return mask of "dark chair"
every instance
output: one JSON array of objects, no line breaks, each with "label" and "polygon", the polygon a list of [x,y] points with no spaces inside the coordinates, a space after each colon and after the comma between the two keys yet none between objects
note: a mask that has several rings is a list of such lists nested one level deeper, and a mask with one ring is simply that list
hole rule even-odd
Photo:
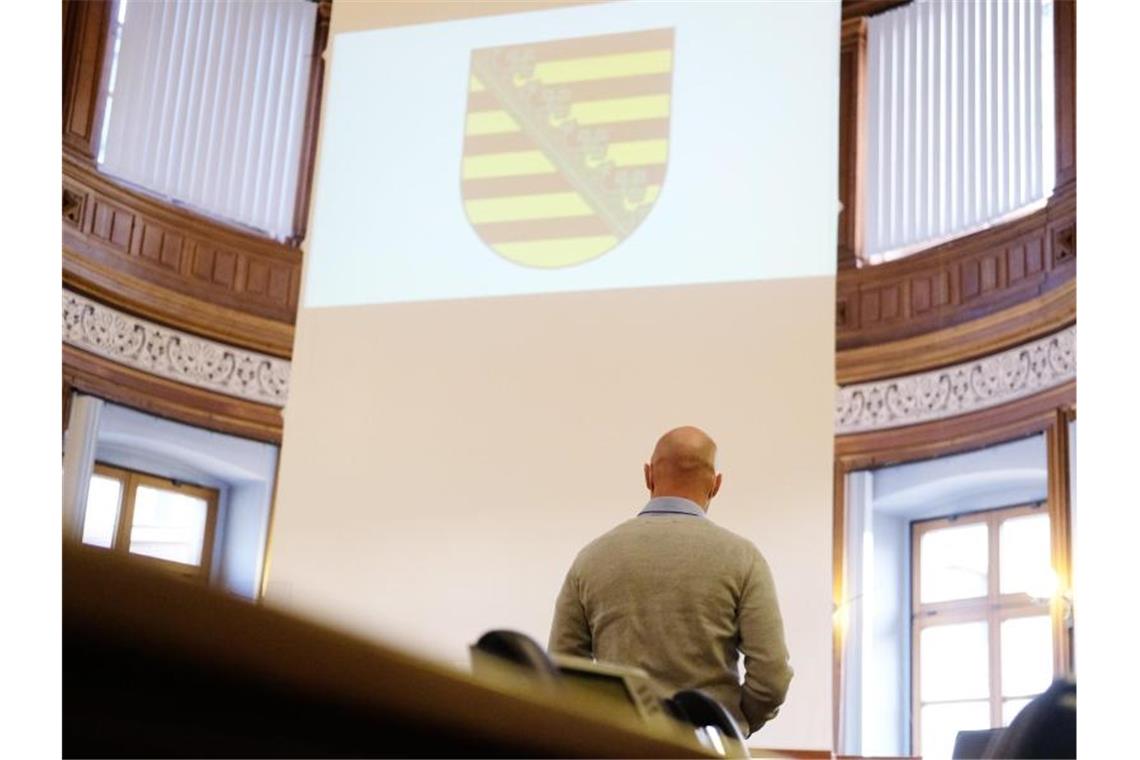
[{"label": "dark chair", "polygon": [[739,725],[725,707],[713,698],[698,690],[688,689],[679,691],[667,702],[667,708],[674,718],[696,727],[716,727],[727,737],[737,741],[744,745],[746,740]]},{"label": "dark chair", "polygon": [[964,730],[957,733],[952,753],[953,760],[980,760],[991,757],[986,751],[1006,729],[1003,728],[980,730]]},{"label": "dark chair", "polygon": [[1071,678],[1063,677],[1054,681],[1049,688],[1026,705],[1002,734],[988,749],[987,758],[1036,758],[1051,759],[1076,757],[1076,683]]},{"label": "dark chair", "polygon": [[520,632],[508,630],[492,630],[481,636],[472,649],[528,669],[536,679],[545,682],[554,682],[560,678],[560,671],[544,650],[534,639]]}]

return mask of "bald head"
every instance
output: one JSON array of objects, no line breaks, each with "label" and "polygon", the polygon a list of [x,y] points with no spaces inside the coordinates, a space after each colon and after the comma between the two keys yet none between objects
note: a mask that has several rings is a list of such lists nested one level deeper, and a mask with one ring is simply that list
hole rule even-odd
[{"label": "bald head", "polygon": [[644,466],[646,483],[653,497],[666,496],[675,496],[692,500],[707,510],[709,503],[719,490],[721,479],[715,468],[716,444],[704,431],[692,426],[684,426],[669,431],[658,440],[649,463]]}]

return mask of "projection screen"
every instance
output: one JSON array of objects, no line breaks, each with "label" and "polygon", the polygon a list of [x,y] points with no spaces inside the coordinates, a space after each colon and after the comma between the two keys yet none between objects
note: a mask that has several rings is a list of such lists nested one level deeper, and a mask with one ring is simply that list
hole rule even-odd
[{"label": "projection screen", "polygon": [[658,435],[679,424],[699,425],[717,439],[724,485],[709,518],[755,542],[773,566],[795,674],[782,714],[750,740],[757,748],[831,748],[831,527],[839,3],[334,3],[321,118],[320,143],[269,556],[266,600],[464,669],[467,645],[490,628],[515,628],[545,643],[559,586],[576,552],[589,540],[636,513],[648,498],[640,472]]}]

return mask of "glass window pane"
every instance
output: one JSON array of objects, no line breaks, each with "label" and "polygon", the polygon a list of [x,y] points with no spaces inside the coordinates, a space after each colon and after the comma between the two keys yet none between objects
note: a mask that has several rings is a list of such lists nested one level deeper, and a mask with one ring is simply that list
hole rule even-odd
[{"label": "glass window pane", "polygon": [[161,489],[140,485],[136,492],[130,542],[130,552],[191,565],[198,565],[201,559],[208,506],[204,499]]},{"label": "glass window pane", "polygon": [[1001,623],[1001,663],[1003,696],[1024,696],[1037,694],[1045,690],[1052,681],[1053,665],[1051,620],[1048,615],[1008,619]]},{"label": "glass window pane", "polygon": [[83,530],[82,543],[108,548],[112,547],[119,516],[121,497],[121,482],[117,479],[95,474],[90,479]]},{"label": "glass window pane", "polygon": [[1055,584],[1050,557],[1050,528],[1048,514],[1041,513],[1008,519],[1001,523],[999,537],[1000,545],[1000,590],[1002,594],[1009,593],[1026,592],[1036,597],[1047,598],[1053,596]]},{"label": "glass window pane", "polygon": [[989,704],[987,700],[944,704],[924,704],[921,709],[921,744],[920,753],[923,760],[947,760],[951,758],[955,740],[958,732],[964,730],[990,729]]},{"label": "glass window pane", "polygon": [[1002,709],[1003,725],[1008,726],[1022,709],[1030,702],[1032,698],[1021,698],[1019,699],[1011,699],[1003,701]]},{"label": "glass window pane", "polygon": [[985,596],[987,592],[988,553],[988,527],[983,522],[963,526],[932,530],[922,536],[920,550],[921,563],[920,570],[921,585],[920,600],[924,603]]},{"label": "glass window pane", "polygon": [[920,642],[921,662],[921,701],[929,701],[981,698],[987,698],[989,694],[989,667],[987,625],[985,621],[967,623],[932,626],[922,629]]}]

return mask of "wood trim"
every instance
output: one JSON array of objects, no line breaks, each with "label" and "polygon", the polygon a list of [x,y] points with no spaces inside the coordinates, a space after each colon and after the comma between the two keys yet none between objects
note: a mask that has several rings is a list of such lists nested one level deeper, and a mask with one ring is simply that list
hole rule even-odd
[{"label": "wood trim", "polygon": [[148,412],[152,414],[208,429],[277,444],[281,442],[283,422],[280,409],[192,387],[133,369],[67,345],[63,345],[63,377],[75,390]]},{"label": "wood trim", "polygon": [[879,265],[838,271],[837,280],[836,334],[838,352],[899,341],[961,325],[1032,300],[1076,278],[1076,188],[1071,184],[1064,192],[1053,196],[1044,207],[1019,219],[944,243],[912,256]]},{"label": "wood trim", "polygon": [[842,19],[846,20],[854,18],[871,16],[907,4],[913,0],[842,0]]},{"label": "wood trim", "polygon": [[839,385],[847,385],[926,371],[961,363],[997,353],[1058,331],[1076,323],[1076,283],[1074,279],[1022,303],[959,325],[900,340],[836,351],[836,380]]},{"label": "wood trim", "polygon": [[1056,185],[1059,189],[1076,182],[1076,7],[1076,0],[1056,0],[1053,7],[1054,29],[1055,129],[1056,169]]},{"label": "wood trim", "polygon": [[317,150],[325,69],[325,52],[327,48],[331,15],[331,0],[319,0],[317,11],[314,38],[310,56],[310,73],[306,105],[294,209],[293,235],[288,242],[297,248],[306,237],[310,202]]},{"label": "wood trim", "polygon": [[832,747],[838,750],[841,745],[843,684],[845,675],[843,668],[843,653],[848,632],[846,602],[845,549],[847,514],[846,471],[840,462],[836,461],[833,466],[833,530],[832,553],[833,589],[832,684]]},{"label": "wood trim", "polygon": [[838,269],[854,269],[863,252],[863,205],[862,192],[866,153],[864,146],[864,133],[866,121],[866,18],[855,17],[843,21],[841,26],[840,49],[839,152],[838,183],[841,208],[838,219]]},{"label": "wood trim", "polygon": [[69,426],[70,414],[74,388],[65,375],[62,379],[62,433],[66,434]]},{"label": "wood trim", "polygon": [[103,96],[108,68],[105,64],[107,45],[114,4],[111,0],[65,0],[63,7],[62,52],[63,58],[62,107],[63,146],[82,160],[93,161],[97,148],[99,127],[101,123],[105,100]]},{"label": "wood trim", "polygon": [[168,290],[151,282],[103,265],[80,254],[64,249],[62,257],[62,281],[64,288],[108,304],[121,311],[161,324],[232,345],[286,359],[291,358],[294,330],[292,325],[251,315],[237,310],[201,301],[191,296]]},{"label": "wood trim", "polygon": [[[1068,409],[1058,408],[1052,423],[1046,430],[1046,441],[1048,464],[1048,503],[1051,531],[1051,554],[1059,586],[1063,593],[1072,590],[1071,564],[1071,498],[1069,478],[1069,460]],[[1066,625],[1064,603],[1055,598],[1051,611],[1051,615],[1055,648],[1054,672],[1059,675],[1072,673],[1072,630]]]}]

